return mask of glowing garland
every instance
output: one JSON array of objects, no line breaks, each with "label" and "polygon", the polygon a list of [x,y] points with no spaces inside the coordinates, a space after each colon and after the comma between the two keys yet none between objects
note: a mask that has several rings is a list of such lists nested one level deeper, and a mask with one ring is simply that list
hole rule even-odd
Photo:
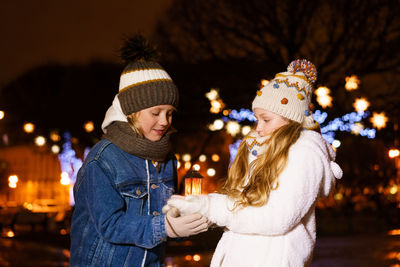
[{"label": "glowing garland", "polygon": [[336,118],[328,122],[326,126],[322,126],[328,116],[326,112],[321,112],[320,110],[316,110],[313,115],[314,120],[320,124],[322,136],[331,144],[333,143],[336,131],[347,132],[353,132],[355,131],[362,136],[372,139],[376,137],[376,130],[368,128],[363,128],[356,124],[360,122],[369,116],[369,112],[353,112],[346,114],[341,117]]},{"label": "glowing garland", "polygon": [[[82,160],[76,157],[76,154],[72,147],[71,140],[71,136],[68,132],[64,134],[65,143],[64,141],[62,152],[58,156],[61,168],[61,171],[64,172],[68,173],[69,177],[73,186],[74,182],[75,183],[78,171],[82,165]],[[71,185],[70,190],[70,205],[74,205],[73,191],[73,187]]]},{"label": "glowing garland", "polygon": [[[335,118],[327,123],[325,126],[323,125],[328,116],[328,114],[317,109],[313,114],[314,120],[320,124],[321,130],[321,134],[328,143],[332,144],[334,141],[336,132],[340,131],[343,132],[355,132],[360,135],[371,139],[375,138],[376,133],[376,129],[364,128],[358,124],[361,122],[361,121],[369,116],[369,112],[353,112],[349,113],[337,118]],[[248,109],[241,109],[238,111],[233,109],[230,114],[221,118],[225,122],[230,120],[234,120],[239,123],[246,120],[250,122],[255,122],[256,120],[254,115],[252,111]],[[239,139],[234,143],[229,146],[231,161],[232,162],[236,155],[241,140]]]}]

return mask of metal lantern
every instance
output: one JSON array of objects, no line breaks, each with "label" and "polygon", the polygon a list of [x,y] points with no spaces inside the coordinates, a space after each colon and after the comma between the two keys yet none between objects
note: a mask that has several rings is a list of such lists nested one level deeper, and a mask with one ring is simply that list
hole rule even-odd
[{"label": "metal lantern", "polygon": [[184,177],[185,187],[185,195],[200,195],[202,192],[202,182],[203,176],[198,172],[194,170],[190,170]]}]

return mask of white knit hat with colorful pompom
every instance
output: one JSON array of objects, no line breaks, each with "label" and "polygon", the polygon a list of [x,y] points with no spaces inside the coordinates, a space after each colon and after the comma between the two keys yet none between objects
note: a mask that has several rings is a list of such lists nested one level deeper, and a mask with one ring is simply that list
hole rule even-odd
[{"label": "white knit hat with colorful pompom", "polygon": [[252,109],[259,108],[265,109],[280,115],[291,120],[301,123],[306,129],[313,129],[318,127],[318,124],[313,120],[310,106],[313,90],[313,85],[317,78],[317,72],[316,68],[311,62],[304,59],[299,59],[291,62],[288,67],[286,72],[283,72],[276,74],[275,78],[269,82],[266,86],[257,91],[257,94],[252,104]]}]

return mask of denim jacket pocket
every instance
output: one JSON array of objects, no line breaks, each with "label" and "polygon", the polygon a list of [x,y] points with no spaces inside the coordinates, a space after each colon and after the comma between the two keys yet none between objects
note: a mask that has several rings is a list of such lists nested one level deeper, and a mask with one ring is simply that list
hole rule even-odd
[{"label": "denim jacket pocket", "polygon": [[134,209],[140,212],[141,215],[145,213],[146,203],[146,202],[148,198],[148,194],[147,185],[142,183],[126,183],[120,186],[121,193],[123,196],[128,209]]}]

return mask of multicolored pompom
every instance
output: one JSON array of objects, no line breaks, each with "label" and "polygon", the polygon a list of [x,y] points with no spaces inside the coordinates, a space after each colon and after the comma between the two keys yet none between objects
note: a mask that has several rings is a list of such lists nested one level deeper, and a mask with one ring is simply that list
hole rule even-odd
[{"label": "multicolored pompom", "polygon": [[304,74],[311,83],[315,83],[315,82],[317,78],[317,72],[316,68],[314,64],[307,60],[303,59],[299,59],[292,61],[288,66],[287,71],[293,73],[299,72],[303,72]]}]

